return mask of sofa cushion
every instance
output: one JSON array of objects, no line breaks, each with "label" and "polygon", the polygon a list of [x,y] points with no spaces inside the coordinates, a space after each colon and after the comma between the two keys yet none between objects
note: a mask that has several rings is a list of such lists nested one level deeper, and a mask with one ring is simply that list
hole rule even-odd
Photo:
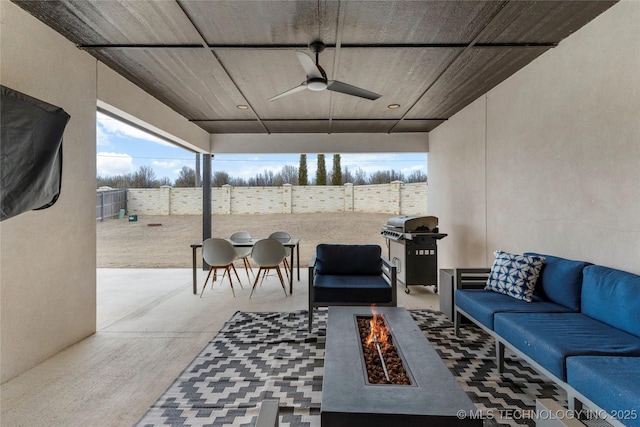
[{"label": "sofa cushion", "polygon": [[485,289],[507,295],[520,300],[531,302],[534,288],[541,270],[544,258],[536,256],[529,256],[517,255],[498,250],[495,253],[495,257]]},{"label": "sofa cushion", "polygon": [[382,272],[381,255],[381,248],[377,245],[351,245],[329,244],[318,244],[316,250],[316,262],[315,266],[317,274],[340,275],[380,275]]},{"label": "sofa cushion", "polygon": [[640,276],[619,270],[601,266],[594,265],[585,268],[582,290],[582,312],[591,317],[612,326],[640,337]]},{"label": "sofa cushion", "polygon": [[539,256],[545,259],[535,290],[541,297],[562,305],[574,311],[580,311],[581,303],[581,292],[583,277],[583,269],[591,264],[583,261],[576,261],[548,255],[533,253],[526,253],[523,255]]},{"label": "sofa cushion", "polygon": [[381,276],[329,275],[316,275],[313,285],[314,301],[328,303],[332,302],[347,303],[387,303],[392,301],[392,288]]},{"label": "sofa cushion", "polygon": [[627,426],[640,427],[640,357],[579,356],[568,357],[566,362],[567,374],[567,382],[576,390],[611,415],[617,418]]},{"label": "sofa cushion", "polygon": [[566,382],[565,358],[570,356],[583,355],[605,355],[640,356],[640,338],[600,322],[580,313],[495,313],[494,318],[494,331],[514,347],[530,357],[540,365],[562,380]]},{"label": "sofa cushion", "polygon": [[568,308],[542,299],[538,297],[534,296],[531,303],[515,299],[505,295],[480,289],[463,289],[455,291],[455,305],[461,309],[487,328],[493,331],[494,325],[494,314],[500,312],[572,312]]}]

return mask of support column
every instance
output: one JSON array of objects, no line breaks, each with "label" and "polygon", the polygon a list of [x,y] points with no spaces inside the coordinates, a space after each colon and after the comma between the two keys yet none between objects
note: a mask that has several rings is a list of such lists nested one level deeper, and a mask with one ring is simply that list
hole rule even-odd
[{"label": "support column", "polygon": [[160,187],[161,197],[159,198],[163,201],[161,209],[161,215],[172,215],[172,198],[173,196],[172,191],[172,187],[164,185]]},{"label": "support column", "polygon": [[[212,236],[212,223],[211,219],[212,213],[211,181],[212,171],[212,160],[214,156],[213,154],[210,155],[205,153],[203,156],[203,178],[202,182],[203,200],[203,223],[202,238],[203,242]],[[209,266],[203,261],[203,270],[208,270]]]},{"label": "support column", "polygon": [[354,187],[352,183],[345,183],[344,186],[344,211],[347,212],[353,212],[354,210]]},{"label": "support column", "polygon": [[[225,184],[221,186],[221,191],[217,194],[221,195],[220,199],[217,199],[217,205],[219,209],[221,214],[232,214],[232,192],[233,188],[230,184]],[[224,195],[224,200],[222,199]]]},{"label": "support column", "polygon": [[394,194],[396,201],[396,208],[394,214],[398,215],[402,214],[402,194],[401,194],[403,182],[401,181],[395,180],[397,181],[391,181],[390,186],[395,186],[394,193]]},{"label": "support column", "polygon": [[292,200],[292,185],[288,183],[284,183],[282,187],[282,213],[293,213]]}]

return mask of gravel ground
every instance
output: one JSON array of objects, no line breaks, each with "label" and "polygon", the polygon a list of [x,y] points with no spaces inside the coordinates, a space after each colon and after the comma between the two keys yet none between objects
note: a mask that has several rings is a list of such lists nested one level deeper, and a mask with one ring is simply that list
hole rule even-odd
[{"label": "gravel ground", "polygon": [[[97,267],[102,268],[191,268],[191,244],[202,240],[202,215],[176,216],[138,216],[137,222],[128,222],[128,219],[110,219],[97,223]],[[300,237],[300,257],[301,265],[306,265],[315,251],[316,244],[321,243],[377,244],[383,248],[383,254],[387,253],[385,240],[380,234],[380,229],[393,214],[367,213],[340,213],[240,215],[213,215],[212,220],[212,237],[227,237],[234,232],[244,230],[250,232],[253,237],[266,237],[274,231],[285,231],[294,237]]]}]

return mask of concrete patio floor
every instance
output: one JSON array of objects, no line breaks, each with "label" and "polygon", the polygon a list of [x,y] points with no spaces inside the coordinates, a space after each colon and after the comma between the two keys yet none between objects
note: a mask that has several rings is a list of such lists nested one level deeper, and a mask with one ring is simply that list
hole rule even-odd
[{"label": "concrete patio floor", "polygon": [[[301,269],[301,281],[294,280],[294,293],[286,298],[276,277],[270,276],[249,300],[250,288],[244,270],[238,270],[245,289],[236,288],[236,298],[233,297],[227,281],[221,283],[219,279],[211,289],[209,284],[202,298],[192,294],[191,269],[97,269],[97,332],[1,386],[1,425],[7,426],[129,426],[135,423],[236,311],[291,311],[307,309],[307,288],[306,269]],[[432,287],[413,286],[409,295],[399,288],[398,305],[410,309],[429,308],[438,310],[439,300]],[[199,290],[205,278],[205,272],[198,270]]]}]

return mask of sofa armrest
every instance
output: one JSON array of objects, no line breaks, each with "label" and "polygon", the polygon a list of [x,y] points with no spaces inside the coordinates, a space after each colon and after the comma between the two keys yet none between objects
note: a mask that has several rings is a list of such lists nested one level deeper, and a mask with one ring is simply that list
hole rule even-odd
[{"label": "sofa armrest", "polygon": [[397,266],[391,262],[383,256],[381,256],[382,266],[382,273],[387,279],[392,289],[392,302],[393,306],[397,306]]},{"label": "sofa armrest", "polygon": [[315,272],[316,256],[313,256],[310,261],[308,267],[308,279],[309,297],[311,298],[312,289],[315,276]]},{"label": "sofa armrest", "polygon": [[313,285],[313,279],[316,275],[316,259],[315,255],[314,255],[309,262],[309,285]]},{"label": "sofa armrest", "polygon": [[279,399],[267,399],[262,402],[256,422],[255,427],[279,427]]},{"label": "sofa armrest", "polygon": [[455,289],[474,288],[482,288],[486,283],[491,270],[490,268],[454,268],[455,285]]},{"label": "sofa armrest", "polygon": [[536,399],[536,427],[585,427],[585,425],[576,418],[578,414],[574,415],[569,409],[565,409],[552,399]]}]

